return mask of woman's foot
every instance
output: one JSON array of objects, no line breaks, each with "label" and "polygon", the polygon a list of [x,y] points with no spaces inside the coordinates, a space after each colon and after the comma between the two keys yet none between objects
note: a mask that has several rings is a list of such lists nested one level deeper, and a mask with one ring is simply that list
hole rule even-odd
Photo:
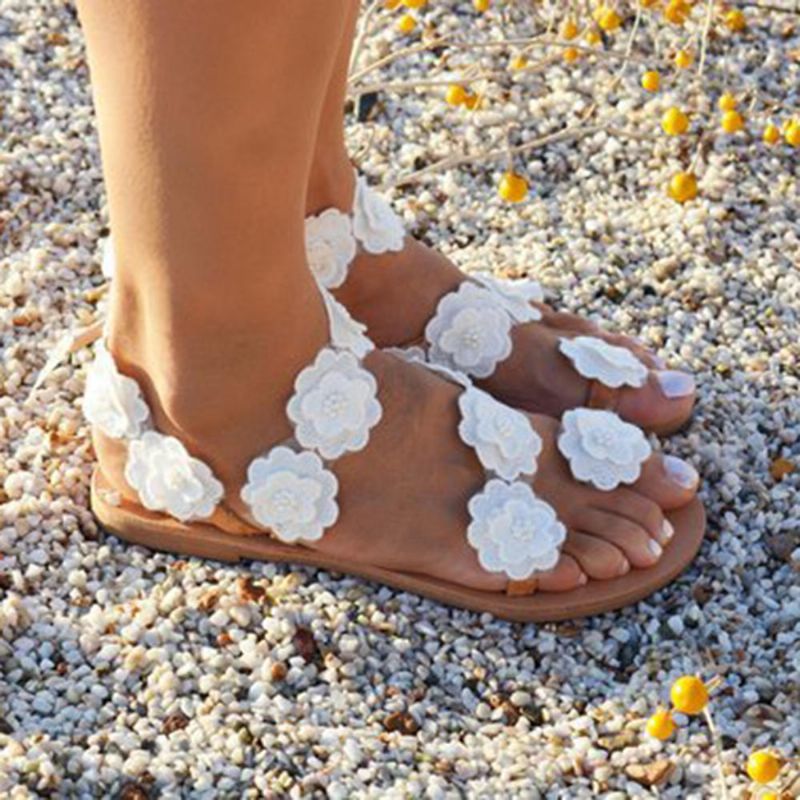
[{"label": "woman's foot", "polygon": [[[362,362],[375,378],[381,419],[373,421],[365,448],[337,456],[330,466],[338,482],[339,519],[320,539],[302,544],[359,565],[423,574],[471,588],[498,592],[507,586],[507,575],[485,570],[467,538],[469,501],[486,486],[487,476],[474,450],[458,432],[463,415],[458,401],[464,389],[419,366],[375,350]],[[288,363],[324,346],[317,305],[308,297],[304,303],[309,320],[298,347],[289,348],[277,367],[255,351],[247,355],[245,340],[230,341],[230,358],[224,358],[225,341],[215,341],[211,360],[201,350],[184,358],[198,363],[166,367],[158,347],[151,356],[146,345],[130,335],[141,328],[134,320],[125,321],[123,312],[112,318],[111,343],[125,372],[135,375],[146,392],[154,426],[161,433],[176,437],[209,466],[225,487],[225,504],[243,518],[253,520],[253,510],[240,495],[252,460],[292,436],[292,427],[282,410],[294,389],[286,377]],[[559,423],[547,416],[528,416],[536,435],[515,430],[513,441],[541,439],[533,487],[537,496],[551,505],[568,532],[557,566],[539,577],[539,591],[567,591],[592,580],[607,580],[656,563],[673,534],[663,512],[686,505],[694,496],[698,477],[688,463],[655,455],[644,461],[638,481],[606,492],[576,481],[558,447]],[[94,430],[101,472],[125,497],[141,501],[126,480],[125,445]],[[190,340],[207,340],[199,329]],[[526,416],[511,411],[524,425]],[[193,374],[190,385],[182,376]]]},{"label": "woman's foot", "polygon": [[[591,382],[581,375],[559,349],[563,338],[592,337],[632,352],[647,369],[638,386],[622,386],[614,398],[614,409],[625,419],[644,428],[662,433],[677,429],[689,418],[695,401],[695,384],[691,375],[667,368],[664,362],[630,337],[608,333],[576,315],[556,312],[542,303],[533,303],[541,319],[513,325],[511,332],[513,347],[509,356],[498,361],[491,375],[478,383],[504,402],[528,410],[559,417],[565,410],[590,403]],[[373,340],[381,347],[402,347],[425,343],[426,329],[441,300],[469,279],[448,258],[407,235],[398,242],[397,235],[383,252],[371,252],[361,243],[349,265],[346,280],[333,290],[355,318],[365,323]],[[355,192],[352,173],[340,168],[334,178],[339,182],[335,190],[325,191],[333,176],[320,177],[309,197],[309,208],[318,213],[328,204],[350,212],[354,202],[341,199]],[[390,217],[376,218],[376,229],[394,224]]]}]

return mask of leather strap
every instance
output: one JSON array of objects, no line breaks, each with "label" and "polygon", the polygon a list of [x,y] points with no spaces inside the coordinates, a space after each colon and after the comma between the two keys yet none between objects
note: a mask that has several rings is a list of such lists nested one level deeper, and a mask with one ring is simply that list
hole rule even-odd
[{"label": "leather strap", "polygon": [[524,580],[509,580],[505,590],[507,595],[512,596],[524,596],[534,594],[538,586],[538,580],[535,576]]},{"label": "leather strap", "polygon": [[619,390],[608,386],[596,380],[590,380],[587,393],[586,407],[593,409],[599,409],[612,411],[616,411],[619,400]]}]

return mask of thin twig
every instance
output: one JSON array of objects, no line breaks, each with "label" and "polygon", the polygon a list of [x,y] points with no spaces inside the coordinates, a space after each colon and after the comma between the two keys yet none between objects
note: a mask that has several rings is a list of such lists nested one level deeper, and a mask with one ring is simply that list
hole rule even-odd
[{"label": "thin twig", "polygon": [[717,730],[711,713],[708,706],[702,710],[712,737],[719,773],[719,777],[722,800],[729,800],[724,770],[724,764],[722,758],[722,749],[719,735]]},{"label": "thin twig", "polygon": [[520,154],[546,145],[568,140],[581,135],[589,135],[603,131],[615,136],[638,139],[648,139],[652,137],[608,126],[599,125],[589,126],[582,126],[582,122],[561,130],[515,146],[510,148],[503,146],[467,155],[451,155],[386,185],[388,189],[418,182],[433,173],[470,163],[485,161],[491,161]]}]

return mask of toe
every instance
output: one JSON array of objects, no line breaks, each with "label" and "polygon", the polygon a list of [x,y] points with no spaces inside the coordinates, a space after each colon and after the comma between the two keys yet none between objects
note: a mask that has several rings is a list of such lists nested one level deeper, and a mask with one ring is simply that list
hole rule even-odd
[{"label": "toe", "polygon": [[539,576],[538,583],[538,590],[548,592],[562,592],[571,590],[584,585],[588,582],[588,578],[573,557],[567,555],[562,555],[554,569]]},{"label": "toe", "polygon": [[625,419],[650,430],[659,431],[674,430],[690,417],[695,401],[695,383],[691,374],[670,370],[650,371],[646,384],[638,388],[626,388],[620,391],[617,412]]},{"label": "toe", "polygon": [[650,538],[654,539],[664,546],[670,541],[674,533],[672,525],[665,517],[662,508],[653,500],[635,490],[625,487],[621,487],[611,492],[599,494],[595,499],[594,508],[627,519],[644,529]]},{"label": "toe", "polygon": [[578,532],[570,532],[564,545],[564,552],[570,555],[575,559],[582,570],[592,579],[605,580],[622,576],[630,570],[631,565],[620,548],[615,545],[596,536]]},{"label": "toe", "polygon": [[650,567],[658,561],[663,553],[662,544],[646,528],[627,517],[596,509],[586,509],[578,516],[576,525],[582,530],[614,545],[623,553],[632,566],[639,568]]},{"label": "toe", "polygon": [[699,475],[693,466],[686,461],[671,455],[654,455],[645,463],[641,475],[634,488],[637,492],[655,502],[660,508],[667,510],[679,508],[687,504],[696,494],[699,482]]}]

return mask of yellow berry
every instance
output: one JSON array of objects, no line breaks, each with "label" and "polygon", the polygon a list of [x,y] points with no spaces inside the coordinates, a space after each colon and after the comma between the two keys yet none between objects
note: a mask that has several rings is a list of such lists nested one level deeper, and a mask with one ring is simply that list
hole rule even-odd
[{"label": "yellow berry", "polygon": [[563,52],[563,58],[566,62],[571,63],[577,61],[580,55],[580,51],[574,47],[566,47]]},{"label": "yellow berry", "polygon": [[561,27],[560,32],[563,39],[568,40],[574,39],[579,34],[579,28],[575,20],[572,17],[565,19]]},{"label": "yellow berry", "polygon": [[490,0],[473,0],[473,5],[476,11],[483,13],[489,10],[490,4]]},{"label": "yellow berry", "polygon": [[622,24],[622,19],[615,9],[611,8],[608,8],[600,15],[597,21],[601,29],[605,31],[613,31],[618,29]]},{"label": "yellow berry", "polygon": [[461,84],[452,84],[448,86],[445,97],[446,102],[450,105],[455,107],[463,105],[466,103],[468,95],[467,91]]},{"label": "yellow berry", "polygon": [[[673,705],[679,711],[686,714],[693,715],[700,713],[706,707],[709,698],[707,689],[703,681],[698,676],[686,675],[675,681],[670,694]],[[693,181],[695,196],[696,196],[696,180],[693,175],[690,185]],[[688,173],[680,173],[684,176]]]},{"label": "yellow berry", "polygon": [[585,42],[591,46],[599,44],[602,40],[600,33],[596,29],[592,28],[593,29],[588,30],[585,36]]},{"label": "yellow berry", "polygon": [[401,5],[401,0],[383,0],[383,7],[388,10],[394,10]]},{"label": "yellow berry", "polygon": [[691,53],[685,50],[679,50],[675,56],[675,64],[678,68],[683,69],[689,68],[693,62],[693,57]]},{"label": "yellow berry", "polygon": [[761,794],[759,800],[778,800],[778,795],[772,792],[766,792]]},{"label": "yellow berry", "polygon": [[763,134],[763,142],[771,146],[777,144],[780,140],[781,136],[780,131],[774,123],[768,123],[765,128]]},{"label": "yellow berry", "polygon": [[779,773],[781,768],[781,764],[778,758],[767,750],[754,751],[748,758],[746,766],[747,773],[752,780],[758,783],[765,784],[770,782],[776,778]]},{"label": "yellow berry", "polygon": [[522,70],[526,68],[528,64],[528,59],[523,55],[519,54],[514,56],[511,60],[509,64],[510,69],[516,71]]},{"label": "yellow berry", "polygon": [[696,177],[692,173],[686,172],[681,172],[675,174],[670,181],[667,188],[667,192],[670,197],[677,202],[682,204],[692,200],[697,196],[698,190]]},{"label": "yellow berry", "polygon": [[800,121],[794,120],[786,127],[784,135],[786,142],[793,147],[800,147]]},{"label": "yellow berry", "polygon": [[722,111],[732,111],[736,109],[737,105],[737,101],[734,95],[726,91],[720,98],[718,102],[718,108]]},{"label": "yellow berry", "polygon": [[404,14],[399,18],[397,25],[398,30],[403,33],[409,33],[413,31],[416,25],[416,20],[414,16],[410,14]]},{"label": "yellow berry", "polygon": [[662,119],[662,128],[666,134],[673,136],[682,135],[688,130],[689,124],[689,120],[685,113],[676,107],[671,107],[665,113]]},{"label": "yellow berry", "polygon": [[727,111],[722,115],[721,126],[726,133],[735,133],[742,130],[744,127],[744,120],[741,114],[735,110]]},{"label": "yellow berry", "polygon": [[726,26],[732,31],[736,32],[740,32],[746,29],[747,25],[747,20],[744,12],[738,9],[732,9],[726,13],[724,18]]},{"label": "yellow berry", "polygon": [[518,203],[523,201],[527,197],[528,191],[528,184],[525,178],[511,171],[506,171],[501,179],[498,188],[498,192],[501,198],[512,203]]},{"label": "yellow berry", "polygon": [[427,0],[402,0],[403,5],[409,8],[414,9],[420,9],[426,5]]},{"label": "yellow berry", "polygon": [[465,106],[468,110],[473,111],[479,109],[481,104],[481,100],[480,95],[469,91],[465,100]]},{"label": "yellow berry", "polygon": [[640,0],[640,5],[644,8],[649,8],[657,4],[658,0]]},{"label": "yellow berry", "polygon": [[641,84],[645,90],[652,92],[658,91],[660,87],[660,75],[658,71],[652,70],[646,72],[642,75]]},{"label": "yellow berry", "polygon": [[669,0],[663,11],[664,18],[671,23],[677,25],[683,25],[687,19],[691,10],[684,0]]},{"label": "yellow berry", "polygon": [[646,726],[646,730],[649,735],[662,741],[668,739],[674,731],[676,726],[669,711],[665,709],[658,709],[648,720]]}]

